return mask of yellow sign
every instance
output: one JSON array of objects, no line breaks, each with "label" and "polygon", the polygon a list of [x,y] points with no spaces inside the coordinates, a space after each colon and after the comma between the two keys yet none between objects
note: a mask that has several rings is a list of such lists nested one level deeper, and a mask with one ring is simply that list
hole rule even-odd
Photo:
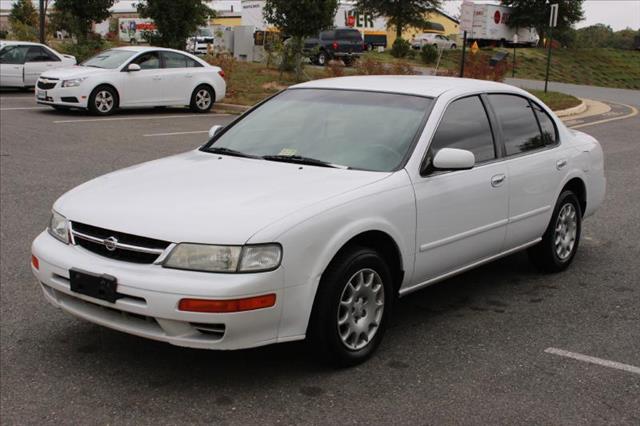
[{"label": "yellow sign", "polygon": [[470,49],[472,54],[476,54],[479,50],[479,48],[477,42],[478,41],[474,41],[474,42],[471,47],[471,49]]}]

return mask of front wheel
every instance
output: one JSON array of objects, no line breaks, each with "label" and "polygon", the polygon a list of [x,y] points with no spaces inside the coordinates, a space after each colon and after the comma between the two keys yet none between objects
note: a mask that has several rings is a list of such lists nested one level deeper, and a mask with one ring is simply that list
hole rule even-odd
[{"label": "front wheel", "polygon": [[214,94],[212,89],[208,86],[203,85],[196,88],[192,94],[190,105],[190,108],[195,112],[201,113],[205,113],[209,111],[212,107],[214,102]]},{"label": "front wheel", "polygon": [[99,86],[93,91],[89,97],[88,107],[91,113],[97,115],[110,115],[115,111],[118,105],[118,96],[115,90],[109,86]]},{"label": "front wheel", "polygon": [[309,339],[317,355],[338,367],[352,366],[363,362],[372,355],[382,340],[391,311],[394,296],[390,271],[384,259],[374,250],[361,247],[354,247],[344,252],[334,259],[323,275],[317,292],[309,327]]},{"label": "front wheel", "polygon": [[321,66],[325,66],[327,62],[328,58],[327,54],[325,52],[321,52],[317,54],[316,60],[317,64]]},{"label": "front wheel", "polygon": [[562,192],[558,200],[548,227],[540,242],[528,250],[529,257],[533,264],[544,272],[559,272],[565,270],[571,263],[578,249],[581,231],[582,212],[578,198],[572,191],[567,190]]}]

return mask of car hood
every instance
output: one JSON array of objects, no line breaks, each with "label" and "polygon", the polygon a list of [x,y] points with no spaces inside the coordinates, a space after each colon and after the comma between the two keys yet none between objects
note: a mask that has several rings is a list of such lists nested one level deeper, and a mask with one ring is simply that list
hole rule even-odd
[{"label": "car hood", "polygon": [[131,234],[174,242],[188,242],[216,244],[243,244],[258,231],[296,211],[385,178],[391,173],[369,172],[318,167],[218,155],[197,151],[187,153],[142,164],[108,174],[83,184],[60,197],[54,206],[55,210],[70,220]]},{"label": "car hood", "polygon": [[62,79],[78,78],[85,77],[101,73],[108,72],[114,70],[108,70],[99,68],[87,67],[76,65],[70,66],[57,68],[47,71],[41,74],[41,77],[45,78]]}]

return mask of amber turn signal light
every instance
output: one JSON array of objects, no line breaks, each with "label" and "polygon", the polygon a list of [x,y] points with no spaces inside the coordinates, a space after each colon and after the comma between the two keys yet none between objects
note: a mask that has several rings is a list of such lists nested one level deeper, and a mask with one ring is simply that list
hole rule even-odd
[{"label": "amber turn signal light", "polygon": [[275,305],[276,297],[274,293],[265,295],[241,299],[221,300],[199,299],[181,299],[177,308],[181,311],[212,313],[226,313],[247,311],[271,307]]}]

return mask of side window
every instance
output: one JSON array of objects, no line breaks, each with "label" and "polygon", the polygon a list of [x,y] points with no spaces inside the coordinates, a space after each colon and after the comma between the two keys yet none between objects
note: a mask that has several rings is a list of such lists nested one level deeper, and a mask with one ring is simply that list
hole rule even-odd
[{"label": "side window", "polygon": [[47,62],[54,60],[50,58],[50,54],[41,47],[39,46],[30,46],[26,56],[25,62]]},{"label": "side window", "polygon": [[558,133],[557,128],[553,120],[546,111],[545,111],[538,105],[533,102],[531,102],[532,105],[539,122],[543,137],[545,145],[555,145],[558,141]]},{"label": "side window", "polygon": [[488,117],[481,99],[477,95],[456,100],[449,105],[436,131],[430,146],[433,155],[442,148],[452,148],[463,149],[473,152],[477,163],[488,161],[496,158],[493,136]]},{"label": "side window", "polygon": [[186,56],[177,53],[171,52],[162,52],[164,59],[164,68],[186,68],[187,66]]},{"label": "side window", "polygon": [[541,148],[545,145],[532,108],[530,103],[526,98],[514,95],[500,94],[490,94],[489,98],[502,128],[505,146],[507,155],[513,155]]},{"label": "side window", "polygon": [[320,34],[320,39],[323,40],[333,40],[335,37],[335,31],[325,31]]},{"label": "side window", "polygon": [[147,52],[135,58],[132,62],[138,64],[142,70],[152,69],[156,69],[160,68],[160,60],[158,52]]},{"label": "side window", "polygon": [[12,65],[20,64],[24,64],[27,52],[29,50],[29,46],[17,46],[7,46],[0,51],[0,63],[5,64],[14,64]]}]

